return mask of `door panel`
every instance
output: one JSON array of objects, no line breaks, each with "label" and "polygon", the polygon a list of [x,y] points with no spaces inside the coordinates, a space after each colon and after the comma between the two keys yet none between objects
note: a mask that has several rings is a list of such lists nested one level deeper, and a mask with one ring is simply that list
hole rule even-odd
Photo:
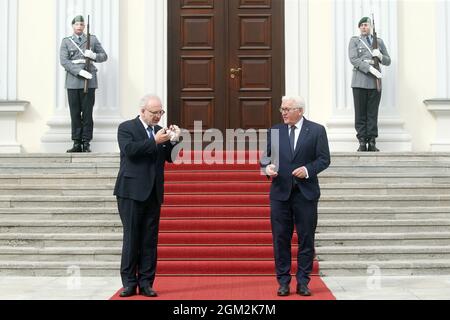
[{"label": "door panel", "polygon": [[169,92],[168,96],[170,123],[178,123],[183,127],[193,131],[194,121],[203,121],[203,129],[217,128],[225,132],[226,128],[260,129],[267,128],[281,120],[277,110],[284,90],[284,0],[170,0],[169,5]]}]

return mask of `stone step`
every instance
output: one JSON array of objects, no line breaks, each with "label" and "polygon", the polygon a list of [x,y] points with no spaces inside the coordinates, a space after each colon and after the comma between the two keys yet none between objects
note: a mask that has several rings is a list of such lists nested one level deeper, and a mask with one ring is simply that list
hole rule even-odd
[{"label": "stone step", "polygon": [[[428,185],[418,184],[413,185],[405,184],[404,185],[398,184],[387,185],[379,184],[329,184],[323,183],[321,186],[322,195],[416,195],[431,194],[435,195],[440,194],[445,195],[450,193],[450,184],[432,184]],[[0,196],[27,195],[32,196],[36,195],[69,196],[81,196],[88,195],[109,196],[113,194],[114,184],[92,185],[57,185],[51,184],[45,185],[37,184],[18,185],[16,184],[6,184],[0,185]],[[221,189],[214,183],[207,183],[199,182],[186,185],[183,189],[183,184],[167,183],[165,187],[165,195],[176,194],[242,194],[242,192],[217,192]],[[248,194],[268,194],[271,185],[267,183],[266,192],[253,192],[249,191]],[[232,186],[236,183],[222,183],[220,187],[232,190]],[[190,191],[189,187],[198,185],[198,191]],[[249,190],[252,190],[253,185],[261,185],[257,183],[248,183]],[[182,193],[172,191],[176,184],[178,190],[182,189]],[[207,190],[217,190],[209,192]]]},{"label": "stone step", "polygon": [[[351,260],[331,262],[332,261],[324,261],[320,263],[320,273],[324,276],[333,276],[376,275],[384,276],[393,275],[399,276],[406,275],[448,275],[450,272],[450,259],[422,260],[416,259],[408,261],[401,260],[379,261],[367,261]],[[0,261],[0,276],[37,276],[41,277],[50,276],[66,276],[72,272],[79,271],[81,276],[85,277],[94,276],[107,276],[116,277],[119,273],[120,263],[115,261],[111,262],[104,261],[96,262],[86,262],[74,261],[56,262],[40,261],[30,262],[24,261],[20,262],[16,261]],[[159,263],[159,267],[167,262],[162,261]]]},{"label": "stone step", "polygon": [[[365,206],[372,207],[378,206],[383,207],[427,207],[431,206],[436,207],[450,207],[450,195],[424,195],[420,196],[414,195],[357,195],[353,196],[345,195],[324,195],[320,201],[321,208],[328,207],[361,207]],[[95,208],[105,207],[108,208],[117,206],[116,200],[114,196],[33,196],[20,195],[16,196],[0,196],[0,208],[22,208],[45,207],[49,208],[62,207],[68,208],[72,207]],[[245,205],[237,198],[233,199],[240,202],[235,205],[245,206],[253,206],[261,207],[268,206],[268,195],[262,195],[259,197],[255,195],[254,203],[249,203]],[[165,206],[175,206],[171,204],[180,203],[184,195],[165,195]],[[235,206],[233,201],[228,201],[228,196],[218,196],[217,204],[224,206]],[[186,199],[187,206],[199,206],[192,197]],[[200,201],[201,198],[210,199],[209,195],[196,195],[194,198]]]},{"label": "stone step", "polygon": [[[423,260],[450,259],[450,246],[369,246],[367,247],[359,246],[357,247],[345,247],[341,248],[331,247],[321,247],[317,249],[316,253],[320,262],[325,261],[343,261],[350,260],[383,261],[398,260],[402,259],[411,260],[418,259]],[[44,261],[57,262],[68,261],[91,262],[99,261],[114,262],[120,261],[122,249],[119,245],[114,247],[51,247],[45,248],[23,247],[0,247],[0,261]],[[213,258],[199,258],[197,254],[202,248],[202,246],[190,246],[183,248],[187,256],[182,259],[191,260],[210,260]],[[171,258],[165,253],[172,248],[165,246],[159,246],[160,261],[166,261],[180,260]],[[267,250],[268,256],[264,256],[257,260],[272,260],[272,246],[264,246]],[[214,246],[220,253],[229,250],[233,250],[234,246]],[[224,252],[224,258],[216,257],[217,260],[230,259]],[[231,260],[241,260],[246,259],[245,256],[241,258],[234,258]],[[246,250],[251,251],[253,247],[246,247]],[[254,248],[261,248],[261,245]],[[296,252],[296,248],[292,251]]]},{"label": "stone step", "polygon": [[[356,219],[377,220],[410,219],[450,219],[450,212],[449,208],[443,207],[432,207],[422,208],[418,207],[398,208],[362,207],[343,208],[341,207],[319,207],[319,220],[325,220],[329,219],[338,220]],[[115,220],[119,217],[117,207],[103,208],[48,208],[34,207],[32,208],[0,208],[0,219],[18,220],[47,220],[51,219],[60,220]],[[265,210],[261,210],[261,216],[265,217],[270,214],[270,208],[266,208]],[[162,218],[168,218],[172,217],[167,213],[165,213],[163,208]],[[190,218],[200,218],[205,216],[199,213],[197,216],[190,216]],[[235,210],[239,211],[241,207],[236,207]],[[228,218],[224,214],[221,218]],[[248,216],[242,215],[242,219]]]},{"label": "stone step", "polygon": [[431,260],[425,259],[419,259],[403,260],[399,260],[382,261],[360,260],[330,261],[324,261],[320,262],[320,273],[325,276],[405,276],[409,275],[413,276],[420,275],[446,275],[450,274],[450,259],[435,259]]},{"label": "stone step", "polygon": [[[366,232],[381,233],[385,232],[389,233],[396,232],[444,232],[450,230],[450,220],[423,220],[319,220],[317,234],[336,233],[338,232],[347,233],[357,232],[356,233]],[[98,220],[94,221],[88,220],[63,220],[59,221],[53,220],[44,221],[28,220],[30,221],[18,220],[0,220],[0,233],[97,233],[122,232],[122,225],[118,217],[114,220]],[[186,220],[178,219],[174,220],[168,219],[162,219],[160,229],[163,232],[241,232],[261,232],[270,231],[270,221],[268,217],[265,219],[198,219],[194,222],[195,228],[186,229],[184,226],[193,220]],[[249,225],[248,229],[243,229],[246,225]],[[209,225],[209,230],[203,227]]]},{"label": "stone step", "polygon": [[344,247],[337,247],[333,246],[327,247],[324,246],[316,249],[316,253],[319,261],[337,261],[354,260],[377,261],[402,260],[413,260],[418,259],[422,260],[429,259],[450,259],[450,246],[358,246],[354,247],[350,246]]},{"label": "stone step", "polygon": [[[316,246],[318,250],[322,247],[328,247],[332,246],[337,248],[341,247],[372,246],[446,246],[450,245],[450,232],[437,232],[377,233],[365,233],[324,233],[316,235]],[[122,233],[116,232],[114,233],[11,233],[0,233],[0,246],[21,247],[34,247],[38,248],[55,247],[106,247],[104,248],[119,247],[122,245]],[[170,245],[188,245],[192,243],[190,234],[181,234],[177,233],[180,242]],[[267,233],[262,234],[266,240],[265,244],[271,244],[271,235],[268,231]],[[166,233],[162,232],[161,235],[166,236],[175,235],[175,233]],[[217,233],[227,238],[227,233]],[[167,245],[161,241],[160,241],[160,245]]]},{"label": "stone step", "polygon": [[324,233],[316,235],[316,248],[333,246],[337,248],[351,246],[349,247],[364,246],[401,246],[446,246],[450,245],[450,232],[446,231],[442,232],[414,232],[398,232],[400,233],[385,232],[378,233],[372,232],[356,233],[358,232],[346,233],[339,232],[337,233]]},{"label": "stone step", "polygon": [[[416,172],[407,174],[401,173],[363,173],[345,172],[331,173],[326,171],[319,176],[320,180],[321,186],[328,184],[362,184],[366,183],[391,185],[392,184],[417,184],[419,181],[425,185],[433,185],[450,184],[450,174],[427,174],[417,170]],[[114,185],[117,178],[117,173],[111,174],[68,174],[67,172],[59,174],[0,174],[0,184],[17,185],[65,185],[69,186],[74,185]],[[216,181],[222,183],[226,180],[226,174],[218,172],[213,173],[212,183]],[[252,179],[244,182],[267,182],[267,180],[262,180],[258,174],[251,173]],[[178,173],[173,172],[171,178],[166,181],[167,183],[178,182],[175,179]]]},{"label": "stone step", "polygon": [[[25,153],[20,155],[14,154],[0,154],[0,164],[34,164],[36,163],[41,164],[58,163],[62,164],[79,163],[120,163],[120,158],[118,153],[102,154],[98,153],[92,154],[69,154],[65,153],[55,154],[47,154]],[[439,160],[438,158],[435,160]]]},{"label": "stone step", "polygon": [[[432,175],[441,174],[450,175],[450,161],[449,163],[399,164],[385,164],[381,163],[367,164],[354,164],[350,163],[344,164],[333,164],[325,171],[324,176],[335,174],[340,174],[349,172],[362,175],[369,174],[374,174],[378,173],[383,174],[391,173],[396,174],[413,174],[419,171],[423,175]],[[3,175],[10,174],[27,174],[31,175],[36,174],[47,174],[88,175],[104,174],[117,175],[119,168],[118,164],[99,163],[97,164],[84,163],[68,164],[51,164],[0,164],[0,171]],[[168,173],[176,173],[200,171],[204,172],[205,170],[214,172],[219,170],[212,166],[211,169],[207,168],[200,168],[197,170],[183,170],[181,169],[167,170]],[[240,170],[248,172],[259,172],[256,168],[255,170]],[[237,170],[226,170],[224,171],[235,171]]]},{"label": "stone step", "polygon": [[[80,154],[55,153],[50,154],[29,153],[31,154],[0,154],[0,163],[16,163],[20,161],[24,163],[34,163],[38,162],[47,163],[51,162],[66,163],[71,163],[88,162],[92,163],[113,162],[119,162],[119,153],[102,153]],[[371,161],[416,161],[420,160],[437,161],[448,161],[450,158],[450,153],[442,152],[428,152],[424,153],[410,152],[401,152],[403,153],[393,152],[365,153],[351,152],[335,152],[331,154],[332,160],[336,161],[340,160],[349,161],[362,161],[366,162]]]}]

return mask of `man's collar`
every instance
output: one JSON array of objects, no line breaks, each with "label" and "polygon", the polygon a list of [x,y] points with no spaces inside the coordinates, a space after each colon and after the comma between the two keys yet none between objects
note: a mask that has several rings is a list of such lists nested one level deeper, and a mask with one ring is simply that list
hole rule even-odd
[{"label": "man's collar", "polygon": [[[304,117],[302,117],[295,125],[295,127],[299,129],[300,128],[303,126],[304,121]],[[289,129],[293,126],[289,125],[289,127],[288,125]]]},{"label": "man's collar", "polygon": [[148,130],[146,129],[150,126],[149,125],[145,123],[141,117],[140,115],[139,118],[140,121],[143,125],[146,130]]}]

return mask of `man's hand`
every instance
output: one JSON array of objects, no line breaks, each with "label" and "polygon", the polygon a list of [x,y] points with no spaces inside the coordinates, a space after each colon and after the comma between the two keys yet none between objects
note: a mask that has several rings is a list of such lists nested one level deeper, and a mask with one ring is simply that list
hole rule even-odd
[{"label": "man's hand", "polygon": [[267,166],[265,172],[266,170],[266,174],[270,177],[275,178],[278,176],[278,172],[275,171],[276,167],[274,164],[271,164]]},{"label": "man's hand", "polygon": [[170,135],[166,132],[167,130],[167,128],[163,128],[156,133],[155,137],[155,141],[157,145],[162,144],[170,140]]},{"label": "man's hand", "polygon": [[371,66],[369,70],[370,72],[371,73],[376,77],[379,79],[382,79],[383,76],[382,75],[378,70]]},{"label": "man's hand", "polygon": [[168,130],[168,134],[170,135],[170,141],[173,142],[178,142],[181,134],[181,129],[176,125],[171,125]]},{"label": "man's hand", "polygon": [[307,176],[307,171],[305,167],[300,167],[302,168],[299,168],[293,171],[292,175],[300,179],[304,179],[307,178],[308,174]]},{"label": "man's hand", "polygon": [[374,49],[372,52],[372,56],[375,57],[379,58],[379,59],[381,62],[383,58],[383,54],[380,51],[379,49]]},{"label": "man's hand", "polygon": [[97,54],[95,53],[91,50],[86,50],[84,53],[84,55],[85,57],[90,59],[92,60],[96,60]]},{"label": "man's hand", "polygon": [[79,73],[79,75],[86,79],[91,80],[93,77],[93,75],[85,70],[81,70]]}]

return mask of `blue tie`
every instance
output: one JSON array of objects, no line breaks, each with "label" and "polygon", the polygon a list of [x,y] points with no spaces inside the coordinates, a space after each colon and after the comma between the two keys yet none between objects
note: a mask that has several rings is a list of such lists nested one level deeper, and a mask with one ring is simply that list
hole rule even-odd
[{"label": "blue tie", "polygon": [[290,134],[289,137],[290,143],[292,154],[294,154],[295,150],[295,130],[297,129],[296,126],[292,126],[290,130]]},{"label": "blue tie", "polygon": [[372,45],[371,41],[370,36],[367,36],[366,38],[369,45],[369,46],[373,46]]},{"label": "blue tie", "polygon": [[150,140],[154,139],[153,132],[153,128],[152,126],[148,126],[147,128],[149,139],[152,139]]}]

